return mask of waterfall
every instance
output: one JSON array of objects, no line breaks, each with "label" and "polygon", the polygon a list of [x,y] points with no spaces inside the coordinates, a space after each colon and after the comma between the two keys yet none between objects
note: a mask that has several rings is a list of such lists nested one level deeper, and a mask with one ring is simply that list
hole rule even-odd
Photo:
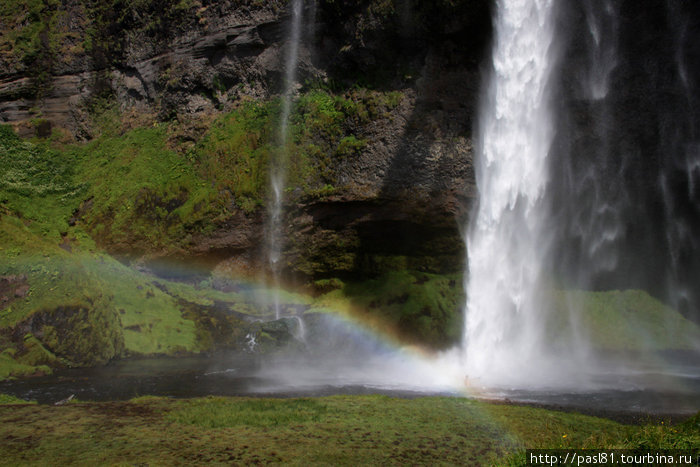
[{"label": "waterfall", "polygon": [[585,77],[583,91],[585,97],[594,100],[601,100],[607,96],[610,86],[611,73],[617,65],[617,49],[616,45],[618,30],[617,5],[611,0],[586,0],[582,2],[588,29],[586,37],[588,55],[587,68],[584,73]]},{"label": "waterfall", "polygon": [[[620,243],[624,238],[624,221],[633,201],[620,183],[611,183],[611,175],[623,173],[629,163],[627,155],[619,153],[613,145],[616,135],[612,82],[613,74],[618,65],[619,5],[611,0],[584,0],[577,5],[580,14],[568,20],[579,22],[581,30],[574,34],[572,49],[585,58],[569,64],[565,77],[572,83],[572,89],[560,99],[570,106],[560,105],[558,131],[565,141],[560,141],[559,147],[571,146],[570,155],[561,150],[552,166],[553,177],[559,181],[550,189],[559,200],[558,209],[551,213],[560,245],[557,255],[562,269],[569,268],[561,274],[573,276],[569,285],[584,289],[592,288],[595,277],[613,273],[620,265]],[[573,122],[565,123],[568,116]],[[575,128],[566,132],[566,127]]]},{"label": "waterfall", "polygon": [[[684,2],[677,0],[667,0],[668,26],[674,31],[673,40],[675,74],[678,85],[680,98],[674,107],[673,132],[667,138],[666,144],[675,152],[676,157],[669,158],[659,176],[665,215],[666,234],[669,256],[667,287],[670,302],[674,308],[691,312],[695,309],[696,315],[700,315],[698,311],[700,299],[697,284],[697,277],[700,272],[700,245],[697,215],[694,220],[686,212],[694,210],[683,205],[686,199],[697,213],[700,206],[700,145],[700,122],[697,97],[700,90],[697,73],[693,73],[692,67],[689,62],[698,57],[697,52],[688,53],[688,46],[697,43],[697,39],[691,36],[692,18],[684,9]],[[683,198],[679,200],[673,185],[674,172],[683,174],[680,182],[674,182],[682,187]]]},{"label": "waterfall", "polygon": [[[696,286],[700,270],[700,147],[697,102],[700,65],[697,53],[698,33],[690,26],[700,19],[699,9],[679,0],[657,0],[641,11],[631,2],[588,0],[566,3],[543,0],[497,0],[492,66],[481,104],[475,165],[479,199],[467,232],[468,268],[465,275],[466,302],[462,357],[469,380],[497,387],[569,386],[597,385],[607,370],[637,372],[654,360],[668,367],[674,364],[667,350],[698,348],[679,329],[697,329],[693,323],[682,320],[676,310],[691,321],[700,321],[700,295]],[[585,302],[591,291],[614,291],[623,289],[642,289],[672,308],[644,317],[643,305],[600,305],[597,324]],[[619,352],[610,338],[601,344],[601,330],[633,334],[634,352]],[[669,341],[658,340],[660,332],[672,337]]]},{"label": "waterfall", "polygon": [[659,0],[651,2],[641,15],[631,2],[614,2],[610,0],[584,0],[567,6],[569,35],[566,56],[559,82],[563,83],[557,122],[558,153],[551,165],[553,184],[549,191],[558,204],[550,216],[555,226],[557,264],[552,267],[562,286],[569,289],[605,290],[616,289],[644,289],[673,308],[698,321],[700,317],[700,296],[695,285],[700,268],[700,203],[694,186],[700,175],[697,94],[699,80],[695,46],[698,37],[690,25],[698,21],[698,8],[679,0]]},{"label": "waterfall", "polygon": [[[548,89],[557,63],[553,48],[555,24],[555,0],[498,0],[491,77],[480,109],[479,122],[479,145],[476,166],[476,174],[480,200],[466,239],[469,259],[466,287],[467,295],[464,340],[467,377],[489,384],[505,384],[531,378],[542,367],[546,354],[542,348],[543,320],[547,319],[540,290],[544,263],[548,248],[546,189],[548,182],[547,158],[553,138],[553,116]],[[536,369],[530,364],[538,361]]]},{"label": "waterfall", "polygon": [[267,258],[272,277],[273,303],[276,319],[280,318],[281,314],[280,293],[279,295],[281,267],[280,263],[283,245],[283,228],[282,224],[283,216],[284,190],[288,155],[287,151],[289,119],[292,107],[292,101],[297,69],[303,17],[303,0],[292,0],[292,19],[286,55],[280,118],[279,132],[277,138],[277,150],[273,151],[270,170],[270,179],[271,197],[268,208],[269,216],[267,221],[266,240]]}]

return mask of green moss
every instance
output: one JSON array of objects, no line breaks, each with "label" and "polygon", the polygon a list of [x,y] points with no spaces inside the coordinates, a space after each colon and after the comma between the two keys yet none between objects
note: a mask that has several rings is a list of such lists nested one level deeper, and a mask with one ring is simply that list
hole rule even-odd
[{"label": "green moss", "polygon": [[286,161],[288,190],[301,187],[301,195],[320,199],[336,192],[337,184],[333,158],[351,157],[367,144],[357,131],[395,106],[402,94],[356,90],[340,97],[317,89],[301,95],[295,105],[290,127],[290,137],[285,147],[280,147],[276,137],[280,100],[242,102],[232,111],[218,118],[194,147],[185,154],[179,154],[168,147],[167,141],[171,132],[168,123],[121,132],[115,122],[121,118],[116,108],[103,98],[94,99],[91,106],[95,126],[100,129],[100,136],[86,144],[51,149],[48,145],[20,141],[8,126],[3,126],[0,137],[0,203],[32,222],[30,230],[59,242],[59,234],[69,231],[68,221],[77,210],[85,230],[104,248],[113,253],[135,255],[155,251],[178,251],[188,246],[193,236],[214,230],[238,208],[250,214],[263,206],[268,188],[269,162],[273,155]]},{"label": "green moss", "polygon": [[23,345],[24,351],[15,359],[19,362],[31,366],[37,367],[43,365],[47,366],[56,364],[58,360],[54,354],[45,348],[37,338],[31,334],[29,334],[24,337]]},{"label": "green moss", "polygon": [[335,154],[339,157],[348,157],[353,155],[359,152],[366,146],[367,142],[366,140],[357,139],[354,135],[350,135],[342,138],[338,144]]},{"label": "green moss", "polygon": [[269,162],[273,157],[284,162],[288,188],[299,187],[306,196],[326,196],[333,192],[336,181],[332,158],[351,156],[365,147],[367,141],[352,132],[380,118],[398,105],[403,96],[399,93],[383,93],[357,90],[342,96],[319,90],[310,90],[299,97],[294,104],[290,120],[289,137],[283,148],[276,132],[279,127],[280,102],[278,98],[268,101],[243,101],[232,111],[216,120],[207,133],[196,145],[191,154],[201,177],[211,182],[215,190],[247,212],[263,204],[268,187]]},{"label": "green moss", "polygon": [[[353,132],[396,105],[402,95],[356,90],[341,96],[314,89],[302,95],[294,107],[287,148],[280,148],[274,140],[280,101],[243,102],[231,112],[218,118],[192,150],[183,155],[170,149],[167,142],[171,132],[166,123],[123,132],[113,122],[121,117],[106,99],[94,99],[91,105],[95,126],[102,129],[98,137],[86,144],[50,147],[49,143],[21,141],[8,126],[0,126],[0,274],[27,274],[28,294],[0,311],[0,328],[13,328],[35,314],[48,322],[33,334],[37,340],[27,358],[36,364],[44,357],[52,364],[82,365],[103,362],[121,355],[196,352],[211,347],[218,338],[212,334],[239,324],[210,315],[212,303],[225,303],[229,310],[256,315],[263,311],[237,296],[154,280],[98,253],[102,247],[114,254],[137,255],[155,251],[181,253],[196,235],[212,232],[238,208],[250,213],[261,207],[267,188],[268,162],[276,150],[288,158],[289,187],[301,186],[304,196],[323,197],[336,192],[330,157],[359,151],[365,142]],[[358,259],[350,252],[334,256],[330,268],[351,270]],[[303,303],[309,299],[289,295],[288,303]],[[10,347],[20,350],[19,341]],[[311,263],[310,275],[317,268]],[[426,329],[432,325],[423,320]]]},{"label": "green moss", "polygon": [[113,307],[119,318],[120,326],[123,330],[125,350],[130,354],[138,354],[143,355],[176,353],[181,350],[192,352],[199,350],[196,341],[195,325],[192,321],[184,318],[176,299],[159,288],[152,278],[143,275],[109,258],[103,258],[103,262],[92,262],[89,267],[102,278],[97,287],[108,292],[113,296]]},{"label": "green moss", "polygon": [[314,281],[313,286],[314,290],[320,293],[325,293],[336,290],[342,289],[344,284],[340,279],[336,278],[329,279],[323,279]]},{"label": "green moss", "polygon": [[379,320],[397,332],[402,339],[436,348],[447,348],[459,342],[462,332],[462,307],[464,299],[461,275],[438,275],[405,270],[399,270],[384,274],[375,279],[359,282],[345,282],[342,287],[319,298],[319,304],[323,304],[325,300],[348,300],[357,310]]},{"label": "green moss", "polygon": [[[257,316],[263,311],[240,295],[155,278],[137,271],[105,255],[69,254],[56,247],[56,257],[19,255],[11,264],[4,264],[3,274],[25,274],[30,288],[26,298],[12,302],[10,306],[0,311],[0,333],[32,320],[32,334],[21,342],[0,341],[0,350],[8,349],[2,366],[10,368],[0,378],[16,374],[34,373],[40,363],[54,366],[102,364],[113,358],[130,355],[197,353],[221,345],[235,346],[238,339],[244,339],[245,324],[231,311]],[[281,293],[284,303],[306,303],[309,299],[295,294]]]},{"label": "green moss", "polygon": [[38,96],[45,91],[49,82],[50,71],[55,60],[59,45],[65,38],[68,32],[62,29],[59,19],[62,15],[60,11],[61,2],[57,0],[9,0],[0,4],[0,22],[3,26],[3,34],[0,38],[0,51],[5,62],[18,68],[26,70],[32,81],[28,90],[32,96]]},{"label": "green moss", "polygon": [[0,125],[0,207],[4,206],[8,210],[19,214],[31,232],[47,239],[58,239],[60,232],[65,232],[68,227],[67,221],[85,193],[85,185],[74,181],[74,172],[73,168],[75,161],[71,155],[50,149],[45,146],[22,141],[17,137],[9,126]]},{"label": "green moss", "polygon": [[332,158],[348,157],[359,152],[366,146],[367,141],[359,135],[369,123],[388,116],[390,111],[397,107],[403,98],[403,94],[396,92],[385,93],[358,88],[341,95],[335,95],[325,90],[313,89],[299,97],[291,121],[290,133],[295,146],[290,152],[295,155],[291,169],[291,181],[301,185],[307,195],[313,196],[321,186],[338,186],[337,175],[333,168],[335,164]]},{"label": "green moss", "polygon": [[237,204],[242,207],[247,200],[252,201],[256,204],[261,204],[267,187],[268,173],[268,165],[273,147],[271,143],[273,130],[276,126],[275,120],[279,112],[279,103],[275,101],[264,103],[249,101],[243,103],[235,110],[217,120],[211,127],[206,136],[199,141],[194,150],[198,171],[204,179],[209,180],[217,187],[217,191],[226,191],[232,194]]},{"label": "green moss", "polygon": [[108,257],[84,257],[78,258],[33,259],[22,258],[11,272],[22,271],[27,275],[30,291],[26,299],[12,303],[11,308],[0,312],[0,327],[12,327],[31,316],[35,316],[35,335],[40,338],[41,344],[33,337],[29,340],[31,353],[19,354],[18,360],[34,365],[38,363],[59,364],[55,359],[44,358],[43,350],[61,357],[61,362],[71,365],[91,365],[103,363],[126,353],[134,354],[173,353],[179,350],[196,351],[194,322],[183,318],[176,300],[153,286],[151,280]]},{"label": "green moss", "polygon": [[18,362],[11,354],[6,351],[0,352],[0,380],[11,378],[43,373],[44,374],[50,374],[51,370],[47,367],[39,367]]},{"label": "green moss", "polygon": [[94,235],[98,235],[101,243],[114,250],[146,251],[161,248],[173,248],[187,241],[191,232],[204,230],[216,215],[220,205],[211,201],[215,196],[210,186],[198,177],[194,169],[186,160],[166,147],[166,128],[158,127],[136,129],[120,136],[103,136],[85,146],[76,146],[70,151],[78,162],[79,177],[89,183],[87,193],[91,198],[90,207],[84,215],[88,230]]},{"label": "green moss", "polygon": [[289,239],[290,244],[288,251],[293,269],[310,277],[328,275],[355,271],[358,258],[356,251],[359,246],[359,238],[332,231],[325,231],[321,236],[300,236]]}]

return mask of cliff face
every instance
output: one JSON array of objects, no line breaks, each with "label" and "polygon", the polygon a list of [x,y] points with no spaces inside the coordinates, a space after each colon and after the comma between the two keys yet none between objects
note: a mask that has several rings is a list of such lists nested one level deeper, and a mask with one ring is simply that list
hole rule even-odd
[{"label": "cliff face", "polygon": [[[80,139],[91,138],[88,114],[97,99],[113,99],[124,109],[159,114],[164,118],[178,114],[213,112],[226,91],[226,98],[234,99],[240,94],[240,82],[251,86],[245,90],[248,95],[265,94],[265,85],[283,62],[277,57],[283,36],[284,11],[282,2],[262,2],[251,8],[246,2],[229,2],[208,5],[197,2],[153,2],[143,11],[139,2],[85,2],[65,1],[42,3],[32,12],[31,2],[6,22],[16,22],[14,44],[10,33],[5,47],[11,49],[2,55],[4,72],[0,77],[0,119],[14,124],[23,135],[29,136],[34,130],[32,121],[40,120],[69,130]],[[21,35],[27,21],[38,31],[37,38],[25,38]],[[31,51],[22,53],[22,40],[28,41]]]},{"label": "cliff face", "polygon": [[[286,200],[286,272],[306,278],[361,275],[404,267],[435,272],[461,271],[464,257],[460,226],[474,192],[471,131],[479,82],[478,63],[485,52],[491,24],[489,1],[423,3],[408,0],[392,2],[307,2],[300,56],[298,94],[319,86],[341,97],[356,89],[370,116],[342,122],[344,134],[358,143],[349,150],[336,149],[325,163],[332,189],[321,196],[291,187]],[[66,0],[29,5],[25,11],[5,12],[4,26],[12,31],[5,41],[0,80],[0,120],[11,123],[22,136],[46,136],[65,129],[79,141],[97,136],[93,115],[104,106],[115,102],[126,128],[151,119],[179,122],[184,135],[172,145],[196,145],[214,117],[231,111],[250,98],[263,102],[274,97],[282,87],[289,14],[285,1],[159,2],[144,9],[131,2],[86,2]],[[112,253],[183,257],[199,256],[212,263],[249,271],[264,268],[260,255],[265,203],[255,210],[231,209],[205,233],[195,233],[183,248],[154,251],[147,246],[130,253],[128,245],[97,234],[95,239]],[[376,111],[364,88],[394,94],[396,103]],[[36,22],[36,38],[23,38],[22,24]],[[18,46],[26,39],[34,49],[26,51]]]}]

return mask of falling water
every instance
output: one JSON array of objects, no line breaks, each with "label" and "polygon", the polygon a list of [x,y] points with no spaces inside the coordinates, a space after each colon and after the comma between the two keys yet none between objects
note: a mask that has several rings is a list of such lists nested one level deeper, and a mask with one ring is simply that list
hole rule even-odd
[{"label": "falling water", "polygon": [[[552,47],[554,36],[554,0],[501,0],[497,2],[496,32],[490,81],[480,113],[479,151],[477,165],[477,183],[479,188],[480,202],[467,237],[469,260],[464,344],[467,376],[492,385],[528,380],[544,367],[545,353],[540,345],[544,338],[542,320],[546,320],[539,291],[543,270],[543,262],[548,246],[544,196],[548,181],[547,158],[553,137],[553,120],[548,90],[555,63]],[[536,369],[531,363],[538,361]]]},{"label": "falling water", "polygon": [[293,331],[293,335],[296,340],[300,343],[306,345],[307,343],[306,339],[307,335],[306,326],[302,317],[297,315],[292,318],[296,320],[296,326]]},{"label": "falling water", "polygon": [[[580,323],[585,311],[578,289],[591,290],[597,277],[614,274],[620,263],[620,244],[624,239],[624,216],[629,210],[632,200],[619,183],[610,183],[609,175],[623,171],[627,161],[622,157],[616,157],[612,146],[615,140],[614,107],[610,98],[613,73],[618,65],[619,4],[611,0],[583,0],[578,3],[581,31],[573,37],[574,47],[584,59],[569,67],[570,94],[560,101],[570,102],[570,109],[557,109],[559,138],[565,137],[568,141],[557,146],[578,145],[569,155],[561,151],[550,162],[550,175],[555,181],[550,185],[549,194],[560,202],[548,215],[552,222],[554,269],[567,269],[564,274],[570,277],[570,281],[560,281],[559,286],[566,286],[560,292],[565,299],[560,312],[565,314],[570,332],[569,348],[581,365],[590,355],[588,328]],[[585,121],[584,129],[576,135],[562,131],[568,110],[578,125]]]},{"label": "falling water", "polygon": [[[668,245],[669,257],[667,287],[670,302],[674,308],[688,312],[697,311],[699,301],[697,283],[697,276],[700,271],[700,265],[697,253],[700,249],[698,237],[697,212],[700,207],[700,123],[697,113],[698,79],[696,72],[694,77],[691,64],[693,56],[697,61],[697,52],[688,53],[688,45],[698,43],[691,35],[692,19],[684,9],[684,2],[677,0],[667,0],[668,26],[675,32],[673,39],[675,74],[681,97],[674,107],[673,124],[668,126],[673,129],[666,139],[667,147],[675,153],[675,157],[669,157],[663,170],[658,173],[666,217],[666,241]],[[674,173],[681,173],[680,182],[675,182],[681,189],[673,187]],[[684,193],[680,202],[674,191]],[[696,213],[695,219],[688,215],[688,211]]]},{"label": "falling water", "polygon": [[618,29],[617,7],[612,0],[586,0],[582,3],[588,28],[587,41],[588,60],[583,89],[585,97],[594,100],[600,100],[605,98],[609,92],[611,73],[617,65],[617,49],[616,45]]},{"label": "falling water", "polygon": [[[463,355],[468,378],[492,386],[520,387],[597,384],[605,371],[641,371],[653,358],[669,368],[674,364],[662,351],[696,347],[680,343],[688,336],[697,336],[696,325],[668,309],[644,330],[635,327],[643,320],[643,311],[622,319],[619,312],[605,307],[602,326],[635,331],[635,353],[613,355],[599,344],[584,300],[590,290],[643,289],[696,322],[700,316],[700,294],[694,291],[700,269],[700,210],[699,115],[695,100],[700,62],[696,57],[697,34],[689,25],[697,23],[700,11],[683,1],[659,1],[641,15],[633,3],[593,0],[566,3],[543,0],[498,0],[492,64],[479,118],[479,149],[475,166],[480,198],[466,238],[469,257]],[[657,348],[651,335],[658,331],[674,337]]]},{"label": "falling water", "polygon": [[286,181],[288,129],[297,68],[303,16],[303,0],[292,0],[292,21],[286,56],[280,119],[277,150],[273,152],[270,171],[270,186],[272,195],[269,206],[269,215],[266,236],[267,257],[272,276],[273,302],[276,317],[280,318],[281,313],[279,291],[281,266],[280,262],[283,245],[282,225],[284,194],[284,186]]},{"label": "falling water", "polygon": [[694,185],[699,177],[697,91],[697,36],[691,25],[698,22],[698,8],[681,0],[652,1],[641,15],[631,2],[614,2],[610,0],[584,0],[567,4],[569,37],[565,61],[559,79],[564,89],[560,96],[557,117],[557,154],[550,165],[553,182],[550,190],[557,203],[550,216],[555,226],[555,273],[566,288],[591,290],[643,289],[697,322],[700,317],[700,295],[695,292],[700,265],[700,244],[697,240],[700,227],[700,194],[695,193]]}]

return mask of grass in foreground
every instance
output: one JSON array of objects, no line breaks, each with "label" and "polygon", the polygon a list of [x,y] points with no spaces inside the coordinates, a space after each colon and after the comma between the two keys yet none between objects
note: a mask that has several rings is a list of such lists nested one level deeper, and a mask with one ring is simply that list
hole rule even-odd
[{"label": "grass in foreground", "polygon": [[[598,418],[534,408],[491,404],[467,399],[430,397],[409,400],[378,396],[335,396],[313,399],[258,399],[213,397],[185,400],[144,397],[125,402],[91,403],[71,403],[61,407],[34,405],[0,405],[0,465],[28,464],[61,465],[74,463],[86,465],[121,464],[157,465],[190,464],[229,464],[278,463],[305,465],[434,464],[489,465],[503,462],[518,463],[518,452],[526,448],[698,448],[700,444],[699,416],[679,426],[664,425],[628,426]],[[0,398],[0,404],[17,402]]]}]

